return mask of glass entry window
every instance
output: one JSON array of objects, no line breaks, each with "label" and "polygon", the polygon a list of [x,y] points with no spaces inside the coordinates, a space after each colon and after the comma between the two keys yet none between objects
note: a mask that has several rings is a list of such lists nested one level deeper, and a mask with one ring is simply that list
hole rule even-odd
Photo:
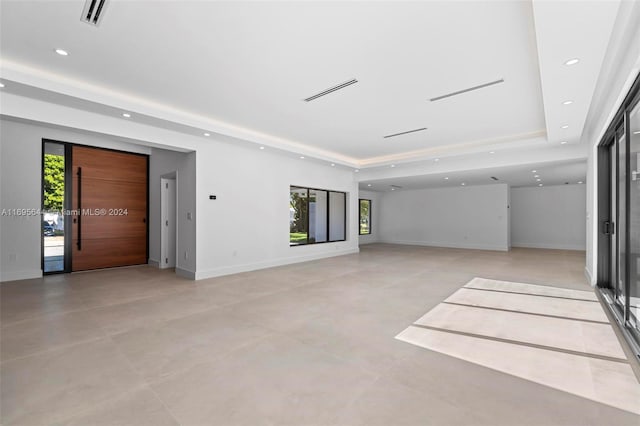
[{"label": "glass entry window", "polygon": [[49,142],[45,142],[43,153],[43,191],[42,198],[43,202],[42,223],[43,273],[61,272],[65,271],[65,222],[64,218],[65,202],[65,177],[66,161],[64,144]]},{"label": "glass entry window", "polygon": [[339,241],[345,241],[346,203],[346,194],[342,192],[291,186],[289,197],[289,221],[290,229],[289,234],[290,246],[294,246]]}]

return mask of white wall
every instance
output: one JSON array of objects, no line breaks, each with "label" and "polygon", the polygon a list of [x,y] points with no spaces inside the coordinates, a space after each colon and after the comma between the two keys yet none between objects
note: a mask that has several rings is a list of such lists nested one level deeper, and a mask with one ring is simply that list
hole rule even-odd
[{"label": "white wall", "polygon": [[[179,179],[178,204],[186,207],[178,212],[178,273],[196,279],[331,256],[357,252],[357,185],[352,170],[306,160],[269,150],[258,150],[256,145],[243,143],[235,139],[215,135],[201,140],[193,137],[129,122],[114,129],[123,138],[129,130],[137,139],[149,129],[150,140],[140,143],[169,145],[197,151],[186,155],[170,154],[184,158],[174,166],[172,158],[162,158],[161,151],[145,146],[127,143],[89,133],[6,119],[1,120],[0,208],[40,208],[41,138],[151,154],[150,179],[175,170]],[[290,184],[347,192],[347,241],[294,247],[289,247],[289,188]],[[41,276],[40,217],[0,217],[0,277],[2,281]],[[150,254],[154,259],[156,247],[156,212],[150,216]],[[86,112],[66,108],[62,121],[67,119],[77,125]],[[93,114],[91,123],[104,131],[114,119]],[[159,195],[150,191],[151,203],[159,201]],[[217,195],[217,200],[209,200],[209,194]],[[191,213],[191,222],[186,219],[187,211]],[[4,103],[3,108],[8,109],[12,104]],[[27,111],[36,111],[20,104]],[[35,102],[39,109],[42,102]]]},{"label": "white wall", "polygon": [[[196,211],[196,193],[194,189],[196,176],[196,153],[183,153],[153,148],[151,152],[149,178],[149,263],[157,265],[160,260],[161,234],[162,225],[161,220],[161,193],[160,180],[162,176],[175,172],[177,184],[177,200],[178,208],[176,212],[176,231],[177,235],[176,246],[176,252],[184,255],[177,256],[176,271],[182,275],[191,276],[195,274],[196,246],[195,232],[196,228],[195,221],[186,219],[188,211],[194,215]],[[193,255],[185,259],[184,252],[190,253]]]},{"label": "white wall", "polygon": [[586,250],[586,185],[575,184],[554,186],[511,188],[511,225],[512,247],[523,247],[580,250]]},{"label": "white wall", "polygon": [[[197,149],[197,279],[337,255],[358,252],[357,218],[357,185],[352,171],[280,154],[268,149],[264,150],[225,143],[225,138],[212,136],[210,142]],[[290,185],[347,192],[347,206],[346,241],[330,243],[289,247],[289,189]],[[217,200],[209,200],[209,195],[217,195]]]},{"label": "white wall", "polygon": [[[146,154],[151,153],[149,148],[56,128],[9,120],[2,118],[0,122],[0,211],[7,209],[41,209],[42,139],[50,139],[58,141],[123,150]],[[0,215],[0,281],[38,277],[42,275],[41,264],[41,217],[37,215],[24,216]]]},{"label": "white wall", "polygon": [[371,234],[359,236],[359,245],[379,242],[380,238],[379,224],[380,222],[380,202],[382,193],[362,190],[359,193],[359,199],[367,199],[371,200]]},{"label": "white wall", "polygon": [[490,185],[388,192],[384,193],[380,202],[379,226],[382,242],[418,245],[497,250],[509,250],[508,209],[509,187],[505,184]]}]

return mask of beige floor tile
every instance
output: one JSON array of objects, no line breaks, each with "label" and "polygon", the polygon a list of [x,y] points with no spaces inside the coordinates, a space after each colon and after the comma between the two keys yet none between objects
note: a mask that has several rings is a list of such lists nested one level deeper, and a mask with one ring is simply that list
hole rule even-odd
[{"label": "beige floor tile", "polygon": [[145,387],[119,396],[83,413],[61,422],[59,426],[107,426],[124,425],[147,426],[178,426],[179,424],[164,407],[160,400],[147,388]]},{"label": "beige floor tile", "polygon": [[593,291],[576,290],[549,286],[534,285],[524,283],[503,281],[493,280],[476,277],[470,282],[463,287],[470,288],[494,290],[508,292],[557,297],[571,298],[581,300],[585,300],[598,301],[597,297]]},{"label": "beige floor tile", "polygon": [[[400,340],[484,366],[537,383],[633,413],[640,414],[640,387],[629,365],[625,363],[607,361],[541,349],[425,329],[411,326],[397,336]],[[594,377],[597,377],[598,387],[594,387]]]},{"label": "beige floor tile", "polygon": [[4,424],[35,425],[52,423],[69,418],[75,414],[142,385],[142,381],[129,367],[127,363],[108,339],[96,340],[3,363],[0,367],[1,389],[1,410]]},{"label": "beige floor tile", "polygon": [[3,327],[0,336],[0,362],[5,362],[12,359],[84,341],[96,339],[107,336],[99,330],[98,325],[87,311],[76,311],[67,313],[47,316],[22,321]]},{"label": "beige floor tile", "polygon": [[538,345],[565,350],[609,357],[626,360],[625,354],[622,350],[613,330],[609,324],[593,323],[518,313],[499,311],[489,309],[446,304],[442,303],[417,320],[415,324],[428,326],[440,329],[456,331]]},{"label": "beige floor tile", "polygon": [[354,397],[374,381],[375,377],[335,357],[283,336],[273,336],[227,356],[223,361],[197,365],[186,372],[178,374],[152,386],[181,424],[186,425],[218,424],[233,425],[320,425],[335,424],[337,413],[349,404]]},{"label": "beige floor tile", "polygon": [[445,300],[447,302],[475,306],[481,306],[490,308],[503,309],[536,314],[566,317],[567,313],[571,313],[571,318],[602,322],[606,323],[608,320],[600,304],[596,302],[549,297],[534,296],[512,293],[496,292],[465,288],[462,288]]},{"label": "beige floor tile", "polygon": [[113,340],[131,364],[141,375],[150,380],[155,380],[179,371],[187,369],[193,365],[215,359],[226,353],[257,340],[271,333],[270,331],[237,317],[228,315],[217,310],[212,310],[142,328],[135,329],[112,336]]}]

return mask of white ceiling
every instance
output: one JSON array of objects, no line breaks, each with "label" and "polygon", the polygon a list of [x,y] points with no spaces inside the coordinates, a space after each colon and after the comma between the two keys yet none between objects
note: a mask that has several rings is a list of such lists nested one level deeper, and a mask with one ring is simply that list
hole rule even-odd
[{"label": "white ceiling", "polygon": [[[467,186],[495,184],[508,184],[513,187],[531,187],[541,185],[545,186],[569,184],[577,184],[586,182],[587,164],[585,160],[574,160],[551,163],[533,164],[524,165],[495,167],[443,173],[439,173],[383,179],[366,180],[359,183],[359,189],[364,190],[383,192],[391,191],[392,186],[396,186],[395,190],[409,190],[430,187],[446,187]],[[497,182],[490,177],[497,177]]]},{"label": "white ceiling", "polygon": [[[549,149],[550,162],[560,141],[578,145],[620,1],[486,1],[362,2],[126,1],[110,0],[99,28],[79,21],[84,1],[1,1],[0,6],[0,77],[11,93],[117,116],[125,104],[139,122],[195,135],[215,132],[326,161],[368,169],[395,163],[422,161],[448,155],[477,156],[477,152],[495,150],[516,159],[519,149]],[[502,78],[504,83],[434,102],[430,98]],[[359,83],[308,103],[302,99],[355,77]],[[382,136],[427,126],[426,131],[384,140]],[[565,67],[564,60],[579,56],[579,64]],[[67,49],[69,56],[55,55],[55,48]],[[569,108],[560,103],[568,98],[575,101]],[[479,159],[475,168],[487,168]]]}]

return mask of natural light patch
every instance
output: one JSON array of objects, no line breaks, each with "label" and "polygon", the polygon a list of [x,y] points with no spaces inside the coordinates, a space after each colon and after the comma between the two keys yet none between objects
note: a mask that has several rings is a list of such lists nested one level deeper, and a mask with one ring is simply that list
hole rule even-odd
[{"label": "natural light patch", "polygon": [[640,386],[598,301],[592,292],[476,278],[466,285],[395,337],[399,340],[461,359],[640,415]]}]

